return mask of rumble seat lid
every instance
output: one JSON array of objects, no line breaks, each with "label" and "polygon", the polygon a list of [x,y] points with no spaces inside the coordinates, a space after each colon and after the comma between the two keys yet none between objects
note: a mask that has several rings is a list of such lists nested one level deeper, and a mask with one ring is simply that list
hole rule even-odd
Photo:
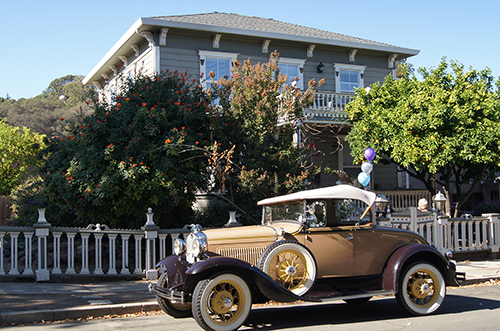
[{"label": "rumble seat lid", "polygon": [[372,206],[376,198],[376,193],[360,189],[350,185],[341,184],[333,186],[309,190],[302,191],[286,195],[265,199],[258,202],[257,205],[261,206],[279,204],[289,202],[308,200],[321,199],[354,199],[361,200],[369,206]]}]

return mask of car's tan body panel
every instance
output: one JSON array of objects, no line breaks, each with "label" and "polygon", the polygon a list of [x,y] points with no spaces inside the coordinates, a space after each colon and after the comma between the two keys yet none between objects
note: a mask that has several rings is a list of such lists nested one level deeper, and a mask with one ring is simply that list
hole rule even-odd
[{"label": "car's tan body panel", "polygon": [[344,277],[381,274],[388,258],[396,248],[408,244],[427,243],[421,237],[413,233],[377,227],[370,224],[356,227],[348,226],[303,229],[302,225],[296,222],[277,222],[266,225],[261,225],[208,230],[204,231],[208,238],[209,255],[231,257],[243,260],[255,266],[260,255],[264,249],[276,241],[284,239],[278,235],[281,228],[287,235],[287,239],[295,240],[305,245],[312,253],[316,260],[318,271],[317,278]]}]

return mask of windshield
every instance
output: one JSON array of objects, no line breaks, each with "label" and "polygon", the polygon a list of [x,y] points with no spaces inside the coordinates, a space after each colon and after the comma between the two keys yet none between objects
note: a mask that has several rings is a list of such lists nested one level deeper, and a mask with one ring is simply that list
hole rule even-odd
[{"label": "windshield", "polygon": [[264,223],[275,222],[273,221],[291,220],[301,222],[303,218],[304,212],[304,206],[303,202],[294,203],[281,205],[264,206]]}]

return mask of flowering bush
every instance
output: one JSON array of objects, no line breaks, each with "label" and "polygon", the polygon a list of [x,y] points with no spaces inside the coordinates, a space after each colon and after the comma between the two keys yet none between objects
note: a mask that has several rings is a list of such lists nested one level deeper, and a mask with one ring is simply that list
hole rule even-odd
[{"label": "flowering bush", "polygon": [[89,219],[93,223],[99,222],[115,227],[139,227],[145,223],[145,214],[149,206],[153,209],[156,224],[165,227],[178,226],[190,221],[191,207],[196,189],[204,189],[205,179],[206,159],[203,154],[203,147],[209,145],[210,134],[207,98],[195,80],[189,81],[185,74],[166,71],[150,77],[139,74],[132,80],[123,80],[121,90],[110,103],[93,102],[94,113],[74,123],[68,123],[68,136],[52,140],[45,152],[47,160],[41,171],[46,191],[52,203],[58,203],[66,211],[73,211],[79,221]]}]

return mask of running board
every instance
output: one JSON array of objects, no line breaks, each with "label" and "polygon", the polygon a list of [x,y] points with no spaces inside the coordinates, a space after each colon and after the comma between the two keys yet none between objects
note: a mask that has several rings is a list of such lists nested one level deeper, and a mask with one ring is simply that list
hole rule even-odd
[{"label": "running board", "polygon": [[349,295],[342,296],[336,295],[338,296],[324,297],[319,297],[313,298],[316,300],[320,302],[327,302],[341,300],[346,300],[357,299],[376,296],[394,295],[396,293],[393,291],[374,291],[370,292],[366,292],[361,294]]}]

